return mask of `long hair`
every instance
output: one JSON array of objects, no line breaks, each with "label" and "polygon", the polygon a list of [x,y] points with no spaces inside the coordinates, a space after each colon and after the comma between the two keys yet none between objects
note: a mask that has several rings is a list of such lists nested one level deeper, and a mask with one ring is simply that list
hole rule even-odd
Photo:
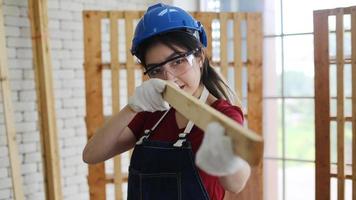
[{"label": "long hair", "polygon": [[229,87],[222,77],[211,65],[204,49],[202,45],[195,35],[186,30],[181,30],[174,31],[165,33],[154,36],[144,41],[138,48],[136,55],[142,65],[146,67],[145,57],[147,50],[154,45],[158,43],[164,44],[170,48],[175,52],[179,53],[179,50],[175,47],[177,46],[186,50],[189,51],[196,49],[201,49],[195,53],[194,56],[204,58],[203,64],[201,71],[201,82],[208,90],[212,95],[219,99],[224,99],[228,100],[232,104],[239,103],[238,99],[233,91]]}]

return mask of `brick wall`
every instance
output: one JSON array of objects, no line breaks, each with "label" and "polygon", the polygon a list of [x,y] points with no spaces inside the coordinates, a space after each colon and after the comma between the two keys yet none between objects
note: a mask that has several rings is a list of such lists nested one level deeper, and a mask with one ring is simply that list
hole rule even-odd
[{"label": "brick wall", "polygon": [[[99,9],[107,10],[112,9],[143,10],[150,4],[154,3],[154,0],[128,0],[124,1],[112,0],[48,0],[48,7],[51,49],[56,107],[58,134],[61,159],[62,187],[64,199],[88,199],[88,189],[86,177],[87,173],[87,165],[82,162],[81,156],[82,150],[86,142],[86,132],[84,120],[85,110],[85,100],[83,62],[83,39],[82,10],[89,9]],[[27,0],[4,0],[3,6],[5,21],[6,42],[13,104],[16,124],[17,139],[20,155],[25,197],[25,199],[34,200],[44,199],[44,193],[40,144],[35,87],[32,60],[32,53]],[[1,94],[0,97],[0,200],[12,199],[12,187],[4,123],[4,118]]]}]

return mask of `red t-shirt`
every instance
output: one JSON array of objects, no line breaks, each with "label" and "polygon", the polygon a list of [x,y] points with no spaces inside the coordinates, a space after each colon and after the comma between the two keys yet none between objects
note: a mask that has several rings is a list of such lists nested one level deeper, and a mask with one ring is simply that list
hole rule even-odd
[{"label": "red t-shirt", "polygon": [[[179,129],[176,123],[175,113],[175,109],[172,108],[158,126],[150,137],[151,140],[156,140],[161,141],[172,142],[177,141],[179,133],[183,133],[184,129]],[[163,111],[157,111],[155,112],[141,112],[137,114],[129,124],[128,126],[134,134],[137,140],[142,136],[145,129],[149,129],[153,127],[163,114]],[[220,185],[218,177],[209,175],[202,170],[198,169],[199,173],[203,183],[209,195],[211,200],[222,200],[224,197],[225,191],[221,185]],[[210,106],[212,107],[241,124],[243,123],[243,114],[240,108],[236,106],[231,105],[228,101],[222,99],[218,99]],[[203,137],[203,131],[197,127],[195,125],[188,136],[188,140],[191,142],[192,148],[193,153],[195,154],[201,144]]]}]

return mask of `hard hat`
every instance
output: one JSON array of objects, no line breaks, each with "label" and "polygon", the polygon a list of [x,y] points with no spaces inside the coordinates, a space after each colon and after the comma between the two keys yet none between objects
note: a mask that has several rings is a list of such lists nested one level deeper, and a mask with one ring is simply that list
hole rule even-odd
[{"label": "hard hat", "polygon": [[205,31],[202,24],[198,21],[194,19],[191,15],[182,9],[177,7],[167,5],[159,3],[149,7],[144,15],[140,20],[137,25],[132,42],[131,52],[134,56],[138,50],[138,46],[145,40],[155,35],[164,33],[176,30],[187,30],[188,32],[192,32],[205,47],[207,46],[207,40]]}]

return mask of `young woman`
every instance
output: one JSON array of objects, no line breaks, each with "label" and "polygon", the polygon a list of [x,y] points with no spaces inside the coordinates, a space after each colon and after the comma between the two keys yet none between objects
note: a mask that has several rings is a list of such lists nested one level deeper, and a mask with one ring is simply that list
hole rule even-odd
[{"label": "young woman", "polygon": [[204,51],[207,44],[205,32],[201,24],[180,8],[161,4],[157,4],[150,7],[138,24],[135,31],[131,51],[139,60],[144,68],[145,72],[150,78],[137,88],[134,95],[129,98],[129,103],[117,114],[112,117],[88,142],[83,152],[83,161],[92,164],[104,161],[129,149],[134,148],[129,167],[128,194],[128,199],[171,200],[177,199],[190,200],[201,200],[215,199],[220,200],[224,198],[225,190],[237,193],[242,190],[250,174],[250,166],[241,158],[233,154],[231,139],[225,136],[223,127],[218,123],[210,123],[205,133],[164,101],[161,94],[165,87],[166,81],[173,83],[182,90],[197,98],[241,124],[243,123],[243,113],[239,107],[232,105],[230,89],[210,65]]}]

